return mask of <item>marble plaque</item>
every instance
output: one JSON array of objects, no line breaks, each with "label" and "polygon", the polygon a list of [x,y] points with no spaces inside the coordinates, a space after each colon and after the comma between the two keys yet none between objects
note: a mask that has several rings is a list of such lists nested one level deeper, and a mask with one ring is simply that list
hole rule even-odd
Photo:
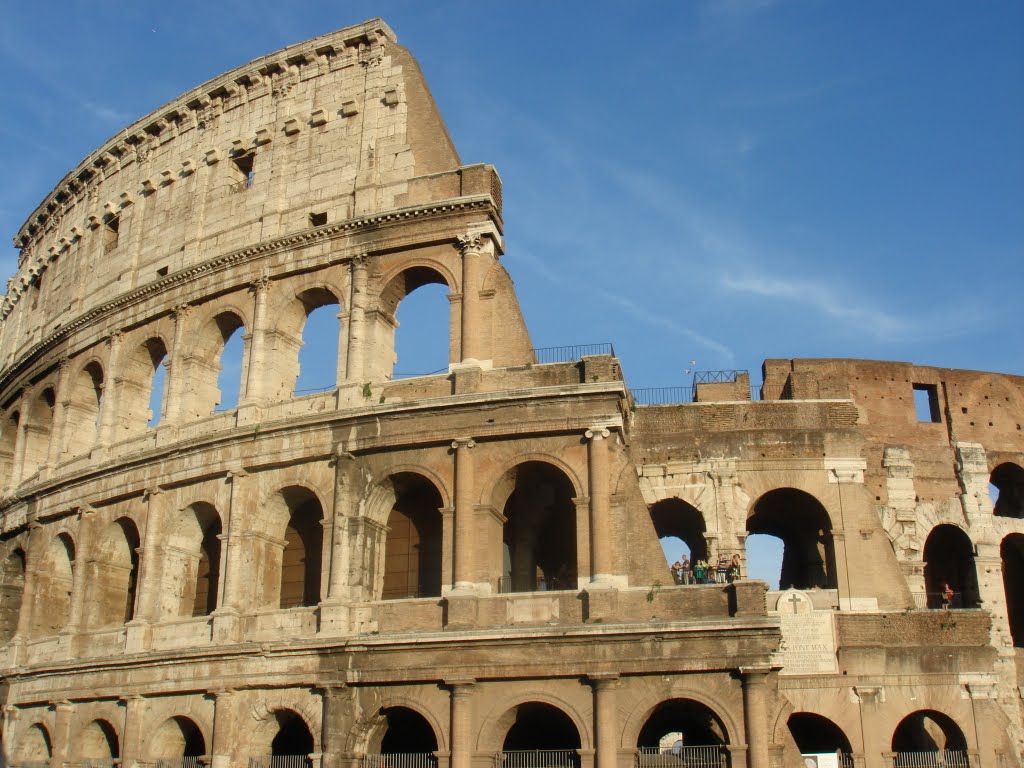
[{"label": "marble plaque", "polygon": [[837,672],[836,649],[833,621],[833,612],[829,610],[815,610],[808,595],[798,590],[792,589],[782,592],[775,611],[781,618],[782,641],[779,652],[772,657],[774,662],[782,665],[781,675],[833,674]]}]

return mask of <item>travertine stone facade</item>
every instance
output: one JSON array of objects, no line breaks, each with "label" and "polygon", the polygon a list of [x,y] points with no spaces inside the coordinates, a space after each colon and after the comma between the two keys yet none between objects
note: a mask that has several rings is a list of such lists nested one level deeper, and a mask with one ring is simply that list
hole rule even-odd
[{"label": "travertine stone facade", "polygon": [[[494,167],[461,164],[415,62],[383,22],[375,20],[277,52],[214,79],[127,128],[81,162],[41,204],[15,238],[23,256],[0,310],[0,674],[6,699],[1,742],[14,766],[283,766],[366,768],[727,765],[760,768],[801,765],[800,754],[841,753],[844,766],[1017,765],[1024,734],[1020,690],[1024,634],[1024,380],[1012,376],[853,360],[768,360],[758,401],[744,373],[701,381],[693,402],[638,406],[612,353],[538,364],[502,256],[501,182]],[[393,380],[396,310],[406,295],[431,282],[450,290],[449,369],[438,375]],[[676,536],[702,561],[738,553],[742,574],[750,535],[773,535],[785,543],[779,591],[745,578],[675,583],[658,540]],[[338,366],[328,392],[295,393],[306,318],[324,305],[338,308]],[[239,405],[219,412],[221,354],[236,333],[244,340]],[[156,374],[166,376],[159,414],[149,410]],[[656,754],[678,741],[678,756]]]}]

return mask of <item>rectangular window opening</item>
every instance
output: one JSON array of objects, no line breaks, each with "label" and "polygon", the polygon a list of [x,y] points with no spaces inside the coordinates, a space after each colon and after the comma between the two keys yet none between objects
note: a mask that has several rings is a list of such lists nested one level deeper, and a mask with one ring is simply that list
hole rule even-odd
[{"label": "rectangular window opening", "polygon": [[918,422],[941,423],[937,385],[931,384],[922,384],[914,383],[913,387],[914,401]]},{"label": "rectangular window opening", "polygon": [[327,221],[327,212],[311,212],[309,216],[310,224],[313,227],[318,227],[326,225]]},{"label": "rectangular window opening", "polygon": [[254,164],[255,156],[254,152],[247,152],[237,156],[233,160],[233,164],[240,175],[240,179],[238,185],[238,190],[245,190],[251,188],[254,182]]},{"label": "rectangular window opening", "polygon": [[119,216],[113,216],[104,221],[103,232],[103,237],[104,253],[109,252],[117,247],[119,235]]}]

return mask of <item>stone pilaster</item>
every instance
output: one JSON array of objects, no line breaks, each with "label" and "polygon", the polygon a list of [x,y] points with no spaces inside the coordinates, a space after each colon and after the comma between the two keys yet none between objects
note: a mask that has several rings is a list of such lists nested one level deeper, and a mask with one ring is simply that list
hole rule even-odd
[{"label": "stone pilaster", "polygon": [[246,528],[246,495],[253,480],[243,469],[239,468],[227,472],[226,480],[230,485],[227,533],[223,535],[219,585],[218,605],[214,613],[214,638],[216,642],[237,642],[240,638],[240,615],[243,611],[244,547],[243,532]]},{"label": "stone pilaster", "polygon": [[240,393],[240,400],[246,405],[263,402],[268,394],[266,390],[267,368],[266,350],[267,342],[267,314],[268,296],[272,283],[268,275],[263,275],[252,284],[251,289],[254,296],[252,328],[248,334],[248,346],[247,365],[243,375],[244,391]]},{"label": "stone pilaster", "polygon": [[482,262],[487,244],[485,236],[477,233],[470,233],[458,237],[458,246],[462,260],[462,281],[461,338],[461,363],[478,363],[484,356],[482,349],[481,338],[483,334],[480,299]]},{"label": "stone pilaster", "polygon": [[591,582],[601,585],[612,586],[614,567],[610,513],[610,487],[608,445],[607,440],[611,431],[602,427],[595,427],[586,431],[585,436],[588,441],[588,479],[590,503],[590,524]]},{"label": "stone pilaster", "polygon": [[52,736],[52,755],[50,761],[50,768],[62,768],[66,760],[72,756],[71,727],[76,708],[74,704],[67,700],[63,700],[52,703],[55,711],[54,728]]},{"label": "stone pilaster", "polygon": [[74,566],[69,619],[61,634],[73,635],[81,631],[86,607],[86,589],[91,582],[90,561],[93,529],[96,524],[96,513],[91,507],[83,506],[78,511],[78,527],[75,545],[75,562]]},{"label": "stone pilaster", "polygon": [[210,764],[211,768],[232,768],[232,758],[235,752],[236,701],[237,695],[235,691],[230,689],[212,691],[208,694],[214,699],[214,716],[212,742],[209,752],[211,757]]},{"label": "stone pilaster", "polygon": [[122,699],[125,707],[125,718],[122,732],[121,755],[121,765],[127,768],[134,768],[141,763],[142,753],[142,734],[147,708],[147,701],[141,695],[133,695]]},{"label": "stone pilaster", "polygon": [[181,423],[184,404],[184,399],[187,395],[188,374],[185,363],[187,342],[186,335],[189,317],[193,308],[188,304],[182,304],[174,308],[174,329],[173,346],[169,353],[168,376],[165,382],[166,394],[165,419],[168,424],[177,425]]},{"label": "stone pilaster", "polygon": [[160,592],[162,549],[159,544],[162,539],[161,532],[164,513],[164,501],[168,496],[159,486],[146,490],[145,498],[147,510],[142,548],[139,552],[139,585],[134,616],[127,626],[126,651],[131,652],[139,652],[149,648],[149,634],[148,625],[159,620],[157,598]]},{"label": "stone pilaster", "polygon": [[46,462],[48,467],[52,468],[60,462],[64,453],[64,445],[70,401],[70,367],[68,359],[60,359],[56,390],[56,399],[52,416],[52,424]]},{"label": "stone pilaster", "polygon": [[351,292],[348,331],[348,343],[347,366],[345,376],[345,382],[358,384],[363,382],[365,367],[365,353],[368,340],[365,314],[366,310],[368,272],[370,256],[364,252],[353,256],[350,262],[350,271]]},{"label": "stone pilaster", "polygon": [[455,458],[455,505],[454,582],[453,593],[472,593],[475,587],[476,577],[474,547],[475,508],[473,503],[474,483],[474,470],[472,453],[475,443],[473,439],[468,437],[457,439],[451,443]]},{"label": "stone pilaster", "polygon": [[745,729],[748,748],[747,757],[748,768],[769,768],[770,763],[768,746],[771,736],[768,725],[768,704],[767,677],[771,668],[767,666],[741,667],[743,695]]},{"label": "stone pilaster", "polygon": [[99,442],[101,446],[108,447],[113,443],[115,438],[114,434],[119,404],[119,395],[117,382],[121,374],[121,362],[123,343],[121,332],[114,332],[107,340],[108,351],[106,373],[104,380],[104,393],[101,400],[100,417],[100,429]]},{"label": "stone pilaster", "polygon": [[450,768],[471,768],[472,764],[473,749],[472,730],[473,732],[474,691],[475,679],[445,681],[451,692],[451,710],[449,743],[451,751]]},{"label": "stone pilaster", "polygon": [[589,674],[594,694],[594,703],[596,738],[596,768],[616,768],[618,760],[618,751],[616,735],[620,728],[617,718],[617,702],[616,690],[619,684],[619,676],[613,673]]}]

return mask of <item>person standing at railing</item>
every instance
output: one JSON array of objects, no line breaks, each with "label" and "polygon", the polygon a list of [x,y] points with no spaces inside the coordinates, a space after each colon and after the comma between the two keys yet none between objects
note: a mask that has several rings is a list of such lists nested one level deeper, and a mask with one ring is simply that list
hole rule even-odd
[{"label": "person standing at railing", "polygon": [[942,592],[943,604],[943,609],[950,609],[955,595],[955,592],[947,581],[943,586]]},{"label": "person standing at railing", "polygon": [[741,578],[741,566],[739,553],[733,555],[732,559],[728,567],[726,578],[727,582],[731,583]]},{"label": "person standing at railing", "polygon": [[729,565],[729,559],[723,552],[718,558],[716,568],[716,583],[722,584],[726,584]]},{"label": "person standing at railing", "polygon": [[687,585],[692,583],[692,567],[688,556],[684,555],[681,562],[680,575],[680,579],[679,583],[682,584]]}]

